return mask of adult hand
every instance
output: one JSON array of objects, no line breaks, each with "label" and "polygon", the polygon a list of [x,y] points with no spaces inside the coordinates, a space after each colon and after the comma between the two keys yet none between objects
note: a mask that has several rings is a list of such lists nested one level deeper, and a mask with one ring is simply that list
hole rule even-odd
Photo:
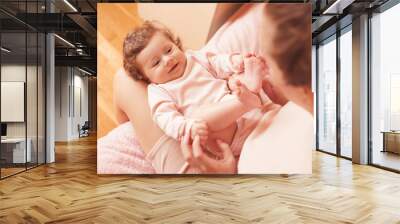
[{"label": "adult hand", "polygon": [[264,91],[266,93],[273,103],[278,104],[282,106],[286,104],[288,101],[288,100],[284,95],[281,90],[276,87],[271,83],[269,75],[268,75],[263,79],[262,84],[262,88]]},{"label": "adult hand", "polygon": [[193,142],[191,138],[191,133],[189,132],[190,133],[185,133],[182,139],[181,140],[181,150],[184,158],[191,166],[196,167],[197,167],[196,161],[194,159],[192,145]]},{"label": "adult hand", "polygon": [[217,139],[217,143],[222,153],[222,158],[216,159],[211,157],[205,152],[200,143],[200,139],[197,135],[191,143],[189,136],[184,136],[184,138],[181,142],[181,147],[184,157],[191,166],[196,167],[203,173],[214,174],[218,173],[221,174],[230,174],[237,173],[237,163],[229,146],[229,145]]},{"label": "adult hand", "polygon": [[202,120],[195,120],[192,125],[191,128],[190,132],[191,134],[191,138],[193,139],[196,137],[194,136],[199,136],[201,141],[201,143],[205,143],[208,137],[208,127],[206,122]]}]

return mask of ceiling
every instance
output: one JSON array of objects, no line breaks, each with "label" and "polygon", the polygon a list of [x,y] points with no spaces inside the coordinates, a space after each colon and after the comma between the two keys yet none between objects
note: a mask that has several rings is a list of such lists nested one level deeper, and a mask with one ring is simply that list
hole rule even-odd
[{"label": "ceiling", "polygon": [[53,32],[57,35],[55,39],[55,45],[56,65],[65,66],[78,66],[94,74],[96,73],[96,26],[97,28],[96,6],[97,0],[48,0],[46,6],[46,1],[4,0],[0,0],[0,17],[2,34],[1,37],[2,45],[12,51],[7,53],[2,51],[2,60],[14,63],[24,62],[28,58],[28,64],[31,59],[35,58],[37,54],[44,46],[41,41],[44,40],[44,36],[39,34],[45,32]]},{"label": "ceiling", "polygon": [[390,0],[312,0],[313,6],[313,21],[312,25],[313,45],[325,39],[333,34],[338,30],[342,29],[352,23],[352,18],[360,15],[360,14],[368,12],[368,11],[373,12],[378,8]]}]

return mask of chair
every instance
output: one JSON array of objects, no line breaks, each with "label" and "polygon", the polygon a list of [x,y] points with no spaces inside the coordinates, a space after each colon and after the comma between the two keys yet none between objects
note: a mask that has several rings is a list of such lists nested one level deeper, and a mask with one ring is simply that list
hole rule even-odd
[{"label": "chair", "polygon": [[90,125],[89,121],[85,121],[85,122],[80,128],[80,125],[78,125],[79,134],[79,138],[82,137],[87,137],[89,134]]}]

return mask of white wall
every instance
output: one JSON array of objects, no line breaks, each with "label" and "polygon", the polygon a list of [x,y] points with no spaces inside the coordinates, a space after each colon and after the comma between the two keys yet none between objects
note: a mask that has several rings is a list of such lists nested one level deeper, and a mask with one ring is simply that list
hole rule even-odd
[{"label": "white wall", "polygon": [[[55,141],[67,141],[79,138],[78,128],[78,124],[83,125],[88,119],[88,78],[83,76],[83,73],[74,68],[68,67],[56,67],[56,75],[55,108],[55,121],[56,125]],[[80,105],[82,111],[80,112]]]},{"label": "white wall", "polygon": [[[70,135],[74,137],[72,138],[77,138],[79,137],[78,128],[78,123],[81,127],[83,125],[85,121],[88,121],[88,78],[86,77],[81,76],[81,74],[78,70],[74,70],[74,80],[73,84],[74,88],[73,94],[72,98],[75,101],[70,104],[75,106],[72,109],[71,130]],[[79,72],[77,75],[77,71]]]},{"label": "white wall", "polygon": [[65,67],[56,67],[55,70],[55,141],[68,141],[68,121],[69,113],[68,108],[69,110],[69,95],[68,97],[70,79],[69,72],[69,68]]},{"label": "white wall", "polygon": [[[196,50],[204,46],[208,33],[212,18],[213,17],[216,5],[215,3],[204,4],[204,3],[190,3],[185,4],[177,3],[166,3],[162,4],[152,3],[143,3],[138,5],[138,10],[141,17],[145,20],[157,20],[165,25],[181,38],[184,48]],[[175,15],[177,16],[170,16]]]},{"label": "white wall", "polygon": [[[24,65],[12,64],[1,65],[1,81],[15,81],[26,82],[25,78],[26,72],[25,68],[27,70],[28,78],[27,97],[27,109],[28,131],[28,138],[30,133],[35,133],[36,137],[36,122],[37,118],[36,111],[37,104],[36,93],[36,80],[30,77],[31,74],[36,76],[36,67],[32,66],[27,66],[27,68]],[[7,122],[7,137],[25,137],[25,122]],[[7,108],[0,108],[3,110],[7,110]],[[32,130],[30,129],[32,126]]]},{"label": "white wall", "polygon": [[[7,122],[7,137],[12,138],[25,138],[25,134],[30,140],[31,146],[30,144],[32,159],[36,163],[37,153],[39,153],[39,163],[44,163],[44,153],[45,147],[44,136],[45,132],[44,127],[45,123],[44,112],[44,83],[43,81],[44,75],[41,67],[28,65],[26,68],[25,64],[3,64],[1,67],[1,81],[22,82],[26,83],[26,107],[24,106],[21,110],[26,110],[27,120],[22,122]],[[1,108],[1,110],[12,110],[9,108]],[[7,97],[6,95],[1,97]]]}]

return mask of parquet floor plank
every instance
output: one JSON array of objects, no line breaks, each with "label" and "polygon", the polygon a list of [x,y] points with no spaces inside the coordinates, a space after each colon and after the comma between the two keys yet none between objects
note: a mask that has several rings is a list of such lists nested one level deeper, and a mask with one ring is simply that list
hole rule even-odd
[{"label": "parquet floor plank", "polygon": [[400,223],[400,175],[372,167],[353,164],[351,162],[318,152],[313,152],[313,175],[257,175],[221,176],[156,176],[108,175],[100,176],[96,174],[96,138],[90,137],[65,144],[56,144],[56,163],[42,166],[0,181],[0,223],[212,223],[386,223]]}]

